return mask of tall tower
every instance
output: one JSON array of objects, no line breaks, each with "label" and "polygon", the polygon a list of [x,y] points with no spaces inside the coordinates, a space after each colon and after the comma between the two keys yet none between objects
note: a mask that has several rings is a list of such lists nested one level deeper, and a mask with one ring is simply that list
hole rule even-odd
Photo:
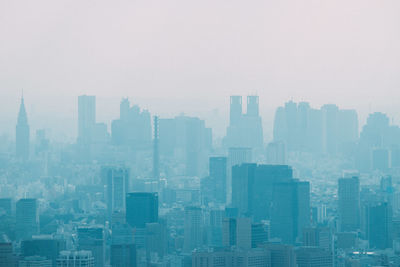
[{"label": "tall tower", "polygon": [[32,235],[37,235],[39,232],[39,221],[38,204],[36,199],[29,198],[25,199],[21,199],[17,201],[16,206],[16,229],[17,239],[20,240],[24,239],[28,239],[32,237]]},{"label": "tall tower", "polygon": [[242,115],[242,97],[240,96],[231,96],[230,99],[230,125],[232,125],[237,124],[240,119]]},{"label": "tall tower", "polygon": [[251,95],[253,96],[247,96],[247,115],[249,116],[253,116],[258,117],[259,115],[259,97],[255,95]]},{"label": "tall tower", "polygon": [[16,156],[21,159],[26,160],[29,158],[30,135],[30,131],[28,123],[26,111],[24,103],[24,99],[22,95],[21,100],[20,107],[18,117],[16,128]]},{"label": "tall tower", "polygon": [[338,181],[338,207],[339,215],[340,231],[344,232],[349,231],[357,231],[360,226],[360,185],[358,177],[353,177],[349,178],[340,178]]},{"label": "tall tower", "polygon": [[160,175],[159,166],[159,131],[158,126],[159,128],[158,121],[158,116],[155,116],[154,119],[154,131],[153,150],[153,178],[156,180],[158,180]]}]

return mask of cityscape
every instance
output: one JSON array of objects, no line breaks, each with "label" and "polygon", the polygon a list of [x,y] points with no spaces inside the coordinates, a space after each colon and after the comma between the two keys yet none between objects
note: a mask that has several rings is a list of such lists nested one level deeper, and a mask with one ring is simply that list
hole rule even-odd
[{"label": "cityscape", "polygon": [[365,125],[359,125],[357,110],[342,109],[332,103],[313,109],[310,103],[288,101],[276,109],[273,127],[273,139],[265,144],[260,109],[262,102],[258,95],[230,96],[228,124],[225,136],[219,144],[214,142],[212,129],[201,118],[182,115],[171,117],[156,115],[125,98],[120,101],[120,115],[110,123],[111,128],[96,119],[96,95],[81,95],[76,98],[78,111],[78,129],[76,141],[70,144],[54,144],[46,135],[46,130],[39,129],[34,133],[30,130],[29,115],[25,106],[29,99],[21,97],[15,129],[15,142],[3,144],[0,173],[0,266],[80,267],[131,266],[179,266],[183,267],[226,266],[248,267],[275,266],[299,267],[314,266],[400,266],[400,126],[391,124],[387,114],[377,112],[369,114]]},{"label": "cityscape", "polygon": [[0,267],[400,267],[400,0],[197,0],[0,0]]}]

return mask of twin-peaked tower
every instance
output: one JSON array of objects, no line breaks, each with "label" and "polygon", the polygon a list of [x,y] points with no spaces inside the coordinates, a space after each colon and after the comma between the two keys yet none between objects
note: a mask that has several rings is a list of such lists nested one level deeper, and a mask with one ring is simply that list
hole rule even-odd
[{"label": "twin-peaked tower", "polygon": [[242,96],[230,96],[230,123],[227,129],[226,144],[227,147],[238,147],[261,148],[263,144],[263,132],[261,118],[259,115],[259,96],[247,96],[247,109],[246,113],[243,113],[242,102]]},{"label": "twin-peaked tower", "polygon": [[24,99],[22,95],[21,100],[20,107],[17,121],[16,130],[16,154],[17,158],[24,160],[27,160],[29,157],[30,135],[30,131],[28,123],[27,115],[24,103]]}]

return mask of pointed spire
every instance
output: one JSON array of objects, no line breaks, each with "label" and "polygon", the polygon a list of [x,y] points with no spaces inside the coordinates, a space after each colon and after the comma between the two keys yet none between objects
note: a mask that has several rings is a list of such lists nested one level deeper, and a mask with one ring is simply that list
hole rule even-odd
[{"label": "pointed spire", "polygon": [[24,103],[23,90],[22,91],[21,100],[19,112],[18,117],[18,124],[28,124],[27,115]]}]

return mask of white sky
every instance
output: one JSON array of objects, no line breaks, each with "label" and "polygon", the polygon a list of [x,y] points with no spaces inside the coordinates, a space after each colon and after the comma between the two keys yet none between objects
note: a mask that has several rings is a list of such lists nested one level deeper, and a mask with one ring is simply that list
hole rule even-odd
[{"label": "white sky", "polygon": [[276,107],[291,99],[296,101],[305,100],[317,107],[325,103],[335,103],[344,108],[356,108],[364,119],[368,111],[384,111],[400,123],[400,1],[394,0],[203,0],[196,1],[180,0],[131,0],[127,1],[83,0],[0,0],[0,133],[13,135],[21,90],[24,89],[29,119],[32,128],[51,128],[53,138],[74,137],[76,132],[76,96],[82,94],[94,94],[98,96],[98,120],[108,123],[118,115],[120,97],[125,96],[154,113],[173,115],[181,112],[206,118],[210,126],[214,126],[218,135],[223,135],[227,121],[228,97],[232,94],[259,94],[266,135],[271,132],[271,120]]}]

